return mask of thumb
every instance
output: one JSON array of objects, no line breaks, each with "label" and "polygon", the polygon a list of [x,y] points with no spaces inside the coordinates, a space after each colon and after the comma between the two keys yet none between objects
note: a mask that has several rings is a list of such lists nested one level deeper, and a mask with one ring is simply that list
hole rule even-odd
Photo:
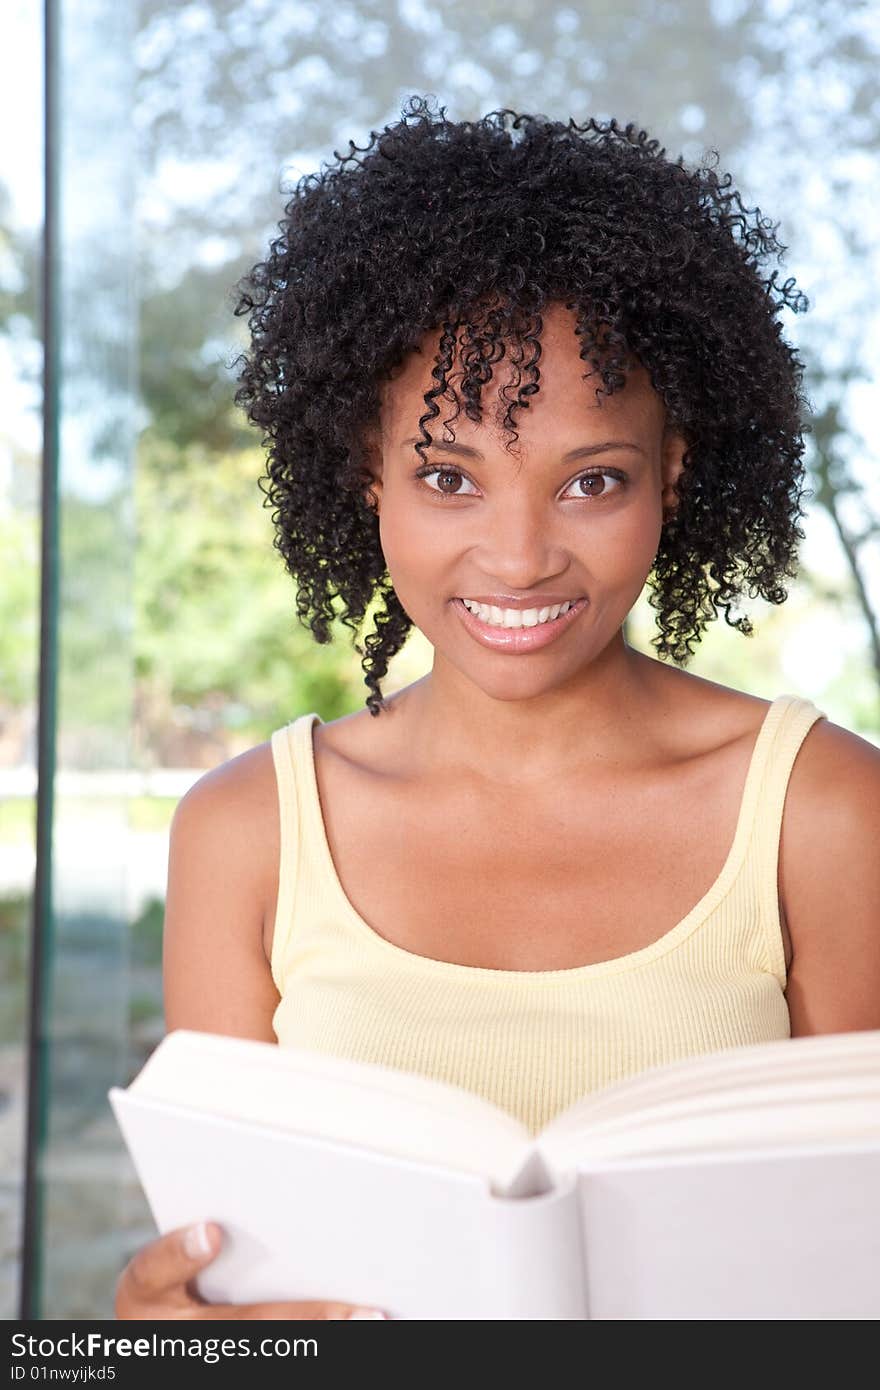
[{"label": "thumb", "polygon": [[155,1308],[161,1304],[170,1307],[192,1306],[197,1300],[189,1288],[189,1281],[217,1255],[222,1243],[222,1230],[216,1222],[203,1222],[189,1227],[176,1229],[154,1239],[136,1251],[124,1268],[117,1283],[115,1307],[117,1319],[143,1315],[142,1308]]},{"label": "thumb", "polygon": [[222,1243],[222,1231],[216,1222],[202,1221],[184,1228],[179,1234],[184,1255],[190,1260],[201,1266],[217,1254]]}]

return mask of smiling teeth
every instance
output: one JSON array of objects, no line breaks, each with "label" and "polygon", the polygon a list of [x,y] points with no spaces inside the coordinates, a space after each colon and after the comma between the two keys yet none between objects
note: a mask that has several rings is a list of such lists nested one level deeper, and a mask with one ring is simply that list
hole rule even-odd
[{"label": "smiling teeth", "polygon": [[480,604],[462,597],[462,602],[470,612],[489,625],[508,628],[531,627],[553,620],[570,609],[575,601],[567,601],[563,603],[538,609],[516,610]]}]

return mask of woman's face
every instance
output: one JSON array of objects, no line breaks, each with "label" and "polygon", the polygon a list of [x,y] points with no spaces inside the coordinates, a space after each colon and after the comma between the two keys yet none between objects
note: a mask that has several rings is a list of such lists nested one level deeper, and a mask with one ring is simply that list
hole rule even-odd
[{"label": "woman's face", "polygon": [[[412,441],[417,439],[440,331],[431,332],[384,389],[379,443],[373,469],[382,547],[394,588],[405,611],[434,647],[434,670],[446,662],[494,699],[528,699],[578,680],[615,638],[644,585],[658,547],[664,514],[674,507],[673,486],[681,470],[685,441],[665,427],[665,409],[642,367],[631,372],[626,386],[598,404],[594,391],[599,378],[584,382],[573,313],[555,304],[544,315],[539,389],[515,418],[519,437],[507,452],[501,424],[505,402],[497,394],[510,375],[508,358],[495,365],[493,379],[482,391],[483,421],[475,424],[461,411],[454,423],[455,443],[442,443],[442,421],[455,407],[438,397],[441,413],[429,426],[434,439],[424,464]],[[577,601],[555,620],[545,610],[564,601]]]}]

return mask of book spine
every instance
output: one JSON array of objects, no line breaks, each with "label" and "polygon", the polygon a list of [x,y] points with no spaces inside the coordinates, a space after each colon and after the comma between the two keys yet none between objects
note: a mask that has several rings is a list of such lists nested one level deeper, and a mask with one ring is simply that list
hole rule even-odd
[{"label": "book spine", "polygon": [[481,1272],[481,1302],[497,1310],[488,1316],[500,1319],[545,1320],[586,1319],[588,1314],[585,1261],[582,1240],[578,1190],[575,1175],[566,1175],[552,1191],[520,1198],[491,1195],[486,1205],[484,1237],[479,1243],[484,1262]]}]

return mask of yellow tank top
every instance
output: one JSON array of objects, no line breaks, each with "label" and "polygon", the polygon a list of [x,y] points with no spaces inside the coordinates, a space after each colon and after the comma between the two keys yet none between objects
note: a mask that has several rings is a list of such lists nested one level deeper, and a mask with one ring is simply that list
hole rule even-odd
[{"label": "yellow tank top", "polygon": [[411,952],[386,940],[355,911],[335,871],[323,821],[314,764],[312,729],[319,715],[307,713],[271,734],[279,801],[281,846],[278,900],[271,955],[272,976],[281,997],[272,1019],[278,1042],[420,1073],[469,1089],[518,1116],[533,1136],[559,1111],[589,1092],[646,1069],[690,1055],[790,1036],[783,943],[778,910],[777,859],[784,801],[791,767],[806,732],[825,713],[801,697],[782,693],[768,707],[750,759],[732,845],[718,878],[687,915],[656,941],[627,955],[578,967],[540,971],[502,970],[442,961]]}]

